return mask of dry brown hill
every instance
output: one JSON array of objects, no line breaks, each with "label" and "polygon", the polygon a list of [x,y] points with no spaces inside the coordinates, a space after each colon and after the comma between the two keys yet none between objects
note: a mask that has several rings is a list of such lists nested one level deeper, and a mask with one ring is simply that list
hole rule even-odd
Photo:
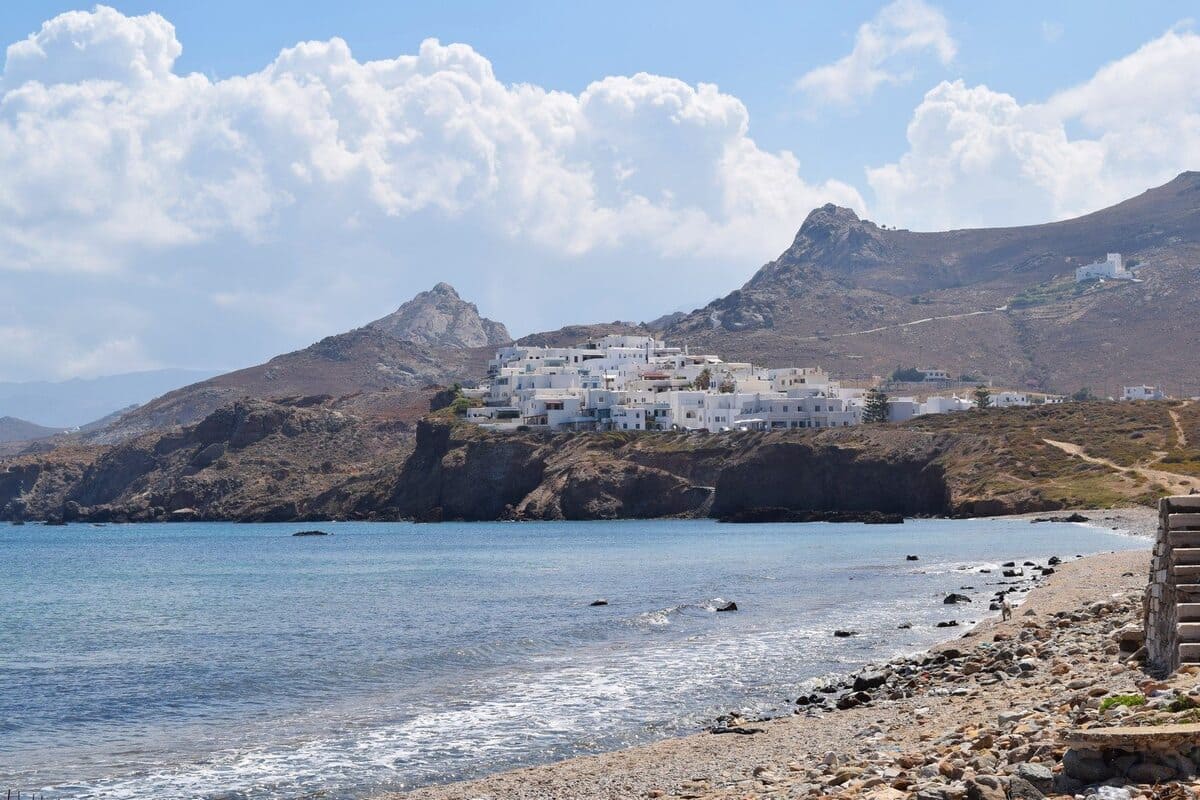
[{"label": "dry brown hill", "polygon": [[[1186,172],[1167,184],[1112,207],[1076,219],[1036,226],[925,233],[882,228],[832,204],[811,212],[787,252],[763,267],[740,289],[666,325],[664,336],[741,360],[751,358],[777,365],[816,363],[846,377],[888,373],[898,366],[938,366],[955,373],[983,374],[1012,385],[1068,392],[1086,386],[1107,394],[1128,383],[1157,382],[1178,391],[1178,375],[1195,375],[1191,356],[1200,344],[1200,330],[1182,324],[1200,301],[1200,173]],[[1141,281],[1075,285],[1073,269],[1103,257],[1106,252],[1121,252]]]},{"label": "dry brown hill", "polygon": [[483,375],[495,348],[510,341],[503,325],[481,317],[473,304],[463,301],[449,285],[440,282],[430,291],[419,294],[390,315],[349,332],[328,337],[301,350],[277,356],[266,363],[224,374],[168,393],[122,416],[113,424],[87,438],[94,443],[113,443],[154,430],[193,423],[239,398],[276,399],[316,398],[335,401],[342,410],[372,417],[412,422],[428,410],[428,398],[438,386]]}]

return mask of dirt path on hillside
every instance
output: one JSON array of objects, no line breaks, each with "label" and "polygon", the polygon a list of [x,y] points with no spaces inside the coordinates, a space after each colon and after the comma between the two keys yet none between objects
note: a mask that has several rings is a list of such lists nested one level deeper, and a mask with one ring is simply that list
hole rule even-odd
[{"label": "dirt path on hillside", "polygon": [[797,337],[797,341],[815,341],[856,336],[899,329],[937,321],[959,319],[977,316],[1005,312],[1009,307],[1003,306],[999,308],[924,318],[903,323],[893,324],[864,330],[829,334],[819,336]]},{"label": "dirt path on hillside", "polygon": [[1117,472],[1140,475],[1148,480],[1163,485],[1172,493],[1187,494],[1193,489],[1200,491],[1200,479],[1140,465],[1126,467],[1108,459],[1088,455],[1080,445],[1043,438],[1043,442],[1090,463],[1105,466]]},{"label": "dirt path on hillside", "polygon": [[1169,409],[1168,412],[1175,428],[1177,440],[1177,446],[1181,449],[1188,447],[1188,439],[1181,422],[1178,412],[1181,409],[1190,405],[1192,401],[1188,400],[1182,402],[1178,408]]}]

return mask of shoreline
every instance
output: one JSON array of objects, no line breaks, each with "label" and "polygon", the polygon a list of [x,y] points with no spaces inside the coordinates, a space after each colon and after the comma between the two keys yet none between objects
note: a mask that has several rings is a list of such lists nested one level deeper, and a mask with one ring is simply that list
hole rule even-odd
[{"label": "shoreline", "polygon": [[[728,719],[725,727],[754,733],[718,735],[708,731],[613,751],[499,772],[473,780],[428,786],[406,792],[379,794],[378,800],[563,800],[567,798],[687,798],[798,797],[863,796],[884,799],[908,797],[914,782],[898,790],[894,784],[908,781],[893,757],[889,775],[864,778],[873,763],[890,758],[878,750],[865,752],[862,745],[892,741],[888,749],[898,756],[905,747],[923,749],[934,731],[963,720],[962,702],[949,702],[967,696],[962,674],[926,680],[915,693],[910,687],[839,711],[818,711],[798,706],[794,715],[759,721]],[[994,611],[961,634],[914,655],[868,665],[857,674],[885,674],[889,685],[898,671],[921,671],[925,662],[943,660],[948,653],[960,659],[967,647],[986,650],[990,643],[1020,636],[1025,621],[1075,613],[1079,607],[1110,600],[1114,593],[1123,595],[1123,614],[1132,617],[1139,606],[1149,557],[1146,551],[1126,551],[1066,560],[1051,574],[1034,582],[1014,607],[1013,619],[1003,623]],[[1083,509],[1084,525],[1151,540],[1157,526],[1157,513],[1151,508]],[[996,709],[1005,703],[989,695],[1006,693],[987,684],[971,699],[981,704],[969,722],[978,727],[996,724]],[[977,519],[1030,520],[1073,513],[1071,511],[983,517]],[[1019,686],[1028,694],[1041,688],[1048,694],[1058,677],[1043,685],[1023,679]],[[879,680],[875,675],[860,686]]]}]

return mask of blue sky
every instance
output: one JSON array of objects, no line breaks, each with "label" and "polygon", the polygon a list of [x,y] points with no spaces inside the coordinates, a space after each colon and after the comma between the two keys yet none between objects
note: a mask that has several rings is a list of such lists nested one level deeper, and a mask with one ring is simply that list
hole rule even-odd
[{"label": "blue sky", "polygon": [[161,2],[88,7],[58,1],[0,6],[0,39],[10,45],[0,98],[0,275],[8,289],[0,303],[0,379],[66,378],[161,366],[235,368],[377,317],[442,278],[518,334],[587,320],[646,319],[727,293],[785,247],[812,205],[836,201],[884,223],[924,229],[1038,222],[1082,213],[1117,201],[1200,163],[1200,100],[1192,78],[1200,67],[1200,46],[1185,3],[754,3],[290,3]]}]

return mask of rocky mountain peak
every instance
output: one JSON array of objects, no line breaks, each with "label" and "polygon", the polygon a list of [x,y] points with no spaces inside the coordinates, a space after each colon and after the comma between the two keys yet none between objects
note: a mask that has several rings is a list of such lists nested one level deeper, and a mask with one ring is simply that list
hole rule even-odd
[{"label": "rocky mountain peak", "polygon": [[399,340],[435,347],[469,348],[501,346],[512,340],[503,324],[480,316],[475,304],[464,301],[453,287],[444,282],[439,282],[432,289],[420,293],[387,316],[373,322],[368,327],[380,330]]},{"label": "rocky mountain peak", "polygon": [[841,271],[852,271],[859,266],[878,263],[886,256],[887,247],[880,228],[871,221],[861,219],[852,209],[827,204],[812,211],[804,221],[791,247],[783,257]]}]

